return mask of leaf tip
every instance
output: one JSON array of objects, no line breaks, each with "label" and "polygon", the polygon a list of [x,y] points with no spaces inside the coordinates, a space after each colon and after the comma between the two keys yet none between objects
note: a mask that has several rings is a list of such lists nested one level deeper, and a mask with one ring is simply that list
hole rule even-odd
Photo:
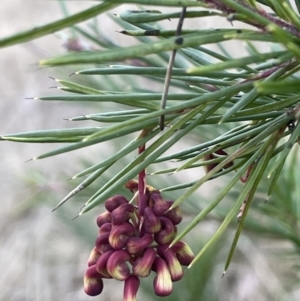
[{"label": "leaf tip", "polygon": [[37,160],[37,157],[35,157],[30,159],[29,159],[24,162],[26,163],[32,161]]}]

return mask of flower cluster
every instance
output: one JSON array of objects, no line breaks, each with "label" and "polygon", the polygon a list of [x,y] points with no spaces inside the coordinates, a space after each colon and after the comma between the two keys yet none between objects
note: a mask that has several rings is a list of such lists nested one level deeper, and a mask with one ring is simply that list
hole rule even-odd
[{"label": "flower cluster", "polygon": [[97,217],[97,223],[99,230],[98,236],[88,262],[88,268],[85,274],[84,281],[84,289],[87,294],[91,296],[99,295],[102,291],[103,287],[103,278],[113,278],[117,280],[124,281],[124,301],[135,301],[140,282],[139,277],[148,277],[152,270],[156,274],[153,285],[156,295],[161,296],[166,296],[172,293],[173,282],[180,280],[183,276],[183,270],[182,265],[189,265],[194,257],[193,253],[186,243],[179,241],[170,247],[170,245],[176,235],[177,230],[176,225],[181,222],[182,216],[178,206],[169,210],[173,202],[169,200],[164,200],[159,191],[147,187],[146,192],[147,201],[143,212],[141,213],[138,206],[132,205],[123,195],[117,195],[107,200],[105,204],[107,211]]}]

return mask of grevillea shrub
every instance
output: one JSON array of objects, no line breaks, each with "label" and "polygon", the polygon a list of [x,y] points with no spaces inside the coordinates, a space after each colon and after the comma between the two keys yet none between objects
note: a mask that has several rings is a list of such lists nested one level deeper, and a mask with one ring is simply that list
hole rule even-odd
[{"label": "grevillea shrub", "polygon": [[[100,229],[85,277],[85,291],[90,294],[101,294],[104,278],[113,278],[124,281],[126,298],[134,298],[141,277],[155,272],[154,292],[161,295],[171,293],[173,282],[181,277],[183,262],[191,267],[219,240],[234,219],[238,222],[224,269],[224,274],[229,266],[250,209],[258,208],[259,215],[253,217],[251,225],[259,233],[265,231],[289,240],[299,248],[300,244],[297,224],[300,218],[298,201],[285,196],[296,189],[291,179],[282,184],[283,169],[292,149],[300,143],[300,81],[299,77],[300,63],[300,2],[264,0],[127,0],[104,0],[91,7],[75,14],[66,17],[61,20],[28,30],[0,40],[0,47],[5,47],[37,38],[70,27],[76,33],[66,46],[69,52],[62,55],[40,59],[40,67],[61,67],[61,75],[67,79],[54,78],[59,94],[32,98],[37,101],[93,102],[96,111],[72,117],[66,116],[70,122],[90,122],[97,126],[53,129],[1,135],[0,140],[33,143],[62,143],[63,146],[32,158],[37,160],[92,146],[98,146],[99,162],[92,162],[71,179],[85,178],[58,204],[55,209],[102,177],[113,165],[119,167],[87,199],[77,215],[81,216],[106,201],[107,211],[97,219]],[[205,203],[198,206],[187,226],[175,236],[177,222],[180,218],[178,206],[187,201],[206,182],[222,177],[221,186]],[[220,208],[218,229],[192,259],[192,253],[180,240],[212,212]],[[165,188],[157,185],[162,193],[176,190],[180,192],[174,202],[164,200],[159,192],[145,185],[145,172],[150,166],[156,168],[152,175],[162,175],[190,170],[193,174],[193,182],[186,182],[183,176],[178,184],[173,177]],[[85,27],[77,24],[114,10],[118,7],[124,10],[108,16],[116,22],[111,27],[99,26],[94,22]],[[135,203],[129,202],[122,196],[111,198],[131,180],[138,177],[137,187],[133,188]],[[116,151],[102,156],[103,143],[122,138],[122,147]],[[109,35],[116,32],[126,38],[137,40],[137,45],[124,47]],[[159,21],[177,19],[171,30],[164,29]],[[138,9],[128,10],[120,6],[125,3],[138,3]],[[139,154],[126,164],[122,160],[137,150]],[[228,207],[223,207],[222,199],[234,196]],[[211,21],[207,28],[198,24],[204,17]],[[298,164],[292,164],[288,174],[294,173]],[[197,172],[200,167],[206,168],[204,176]],[[264,203],[271,197],[276,198],[277,202]],[[225,26],[219,27],[220,17],[225,21]],[[93,47],[84,47],[83,38]],[[167,6],[166,11],[159,11],[159,6]],[[193,19],[189,28],[185,19]],[[103,105],[108,102],[115,105],[108,108]],[[171,162],[172,166],[167,168],[162,164]],[[69,70],[66,66],[72,66],[72,78]],[[273,193],[284,188],[284,193]],[[140,77],[148,79],[141,84]]]},{"label": "grevillea shrub", "polygon": [[[96,222],[99,229],[94,248],[91,252],[84,278],[84,291],[91,296],[99,295],[103,288],[103,279],[111,279],[124,281],[124,300],[129,301],[136,300],[136,296],[140,283],[140,278],[148,277],[152,271],[156,275],[153,282],[154,293],[159,296],[166,296],[171,294],[173,287],[173,282],[179,281],[184,275],[183,266],[187,266],[192,262],[194,256],[189,246],[181,240],[172,245],[177,232],[177,225],[182,221],[182,215],[178,206],[172,207],[173,201],[164,199],[159,191],[147,185],[143,195],[138,194],[138,184],[134,181],[130,181],[126,186],[135,193],[134,199],[135,205],[131,204],[123,195],[117,195],[108,199],[105,203],[106,211],[99,215]],[[146,202],[141,211],[141,197]]]}]

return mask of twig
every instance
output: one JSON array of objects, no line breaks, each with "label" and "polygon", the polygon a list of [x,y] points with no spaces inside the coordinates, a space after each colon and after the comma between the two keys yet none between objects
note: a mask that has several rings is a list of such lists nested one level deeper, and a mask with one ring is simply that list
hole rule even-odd
[{"label": "twig", "polygon": [[[164,86],[161,103],[161,109],[164,109],[166,106],[167,97],[169,88],[172,70],[176,54],[176,49],[174,49],[170,57],[168,66],[166,74]],[[177,28],[176,32],[176,36],[180,36],[182,28],[186,10],[186,7],[183,7],[182,10]],[[164,124],[165,116],[161,115],[159,122],[160,129],[163,130],[164,128]]]}]

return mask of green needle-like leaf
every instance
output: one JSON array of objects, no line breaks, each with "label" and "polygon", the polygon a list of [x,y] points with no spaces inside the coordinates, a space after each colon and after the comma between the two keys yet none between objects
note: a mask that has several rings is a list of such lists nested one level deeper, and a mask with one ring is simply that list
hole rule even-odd
[{"label": "green needle-like leaf", "polygon": [[[226,272],[230,264],[240,235],[249,209],[257,188],[262,178],[270,160],[277,143],[281,135],[280,130],[272,135],[264,145],[262,145],[261,150],[266,152],[260,160],[259,158],[259,163],[254,165],[248,181],[251,181],[251,176],[255,174],[255,170],[259,168],[259,171],[251,189],[248,195],[244,201],[245,206],[242,210],[242,212],[240,208],[241,217],[239,220],[239,224],[237,229],[235,235],[225,266],[223,275]],[[246,189],[247,184],[244,188]]]},{"label": "green needle-like leaf", "polygon": [[249,64],[261,62],[273,58],[277,58],[282,56],[288,53],[287,51],[281,51],[279,52],[273,52],[251,56],[230,60],[223,62],[215,64],[205,65],[207,66],[196,67],[190,68],[190,69],[186,71],[191,74],[195,74],[199,75],[204,74],[208,72],[223,70],[233,68],[241,68],[245,67]]},{"label": "green needle-like leaf", "polygon": [[[200,45],[209,44],[232,39],[237,37],[234,30],[221,30],[212,32],[208,35],[206,31],[200,35],[199,33],[195,34],[187,35],[183,37],[172,38],[150,44],[146,44],[119,49],[115,49],[107,51],[95,51],[72,53],[40,61],[40,66],[51,66],[75,64],[101,64],[116,61],[121,61],[127,59],[146,56],[146,55],[159,53],[165,51]],[[261,36],[250,30],[245,30],[245,34],[240,34],[240,38],[246,37],[250,39],[261,40]]]},{"label": "green needle-like leaf", "polygon": [[23,43],[55,32],[81,22],[85,21],[98,15],[116,6],[116,4],[108,1],[90,8],[86,10],[52,23],[38,27],[36,27],[30,30],[21,32],[12,36],[5,38],[0,39],[0,47],[5,47],[20,43]]},{"label": "green needle-like leaf", "polygon": [[[158,11],[146,11],[128,10],[123,12],[118,16],[122,19],[127,22],[132,23],[145,23],[152,22],[169,19],[178,18],[180,17],[181,12],[162,13]],[[203,17],[214,16],[218,16],[222,15],[222,14],[212,11],[187,11],[185,14],[185,18],[194,18]]]}]

